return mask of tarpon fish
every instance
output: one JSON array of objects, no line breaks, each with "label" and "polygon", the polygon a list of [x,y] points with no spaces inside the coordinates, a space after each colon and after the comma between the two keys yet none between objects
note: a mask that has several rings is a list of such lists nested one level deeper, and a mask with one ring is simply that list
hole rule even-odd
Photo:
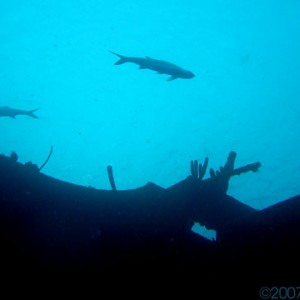
[{"label": "tarpon fish", "polygon": [[195,77],[195,75],[190,71],[184,69],[172,63],[166,61],[154,59],[147,56],[145,58],[135,57],[129,57],[118,54],[114,52],[110,51],[113,54],[119,57],[120,58],[115,64],[115,65],[119,65],[125,63],[134,63],[138,65],[139,65],[139,69],[149,69],[155,71],[159,74],[166,74],[171,75],[167,80],[167,81],[171,81],[176,79],[179,78],[189,79]]},{"label": "tarpon fish", "polygon": [[34,112],[39,109],[29,110],[23,110],[11,108],[8,106],[2,106],[4,107],[0,107],[0,117],[9,117],[14,118],[18,115],[25,115],[34,118],[38,118],[34,113]]}]

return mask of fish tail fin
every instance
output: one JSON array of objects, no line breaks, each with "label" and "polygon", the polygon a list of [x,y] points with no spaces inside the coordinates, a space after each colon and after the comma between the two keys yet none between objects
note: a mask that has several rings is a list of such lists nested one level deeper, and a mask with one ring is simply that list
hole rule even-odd
[{"label": "fish tail fin", "polygon": [[37,118],[39,117],[35,114],[33,113],[39,109],[33,109],[35,110],[31,110],[27,112],[27,115],[33,118],[39,119]]},{"label": "fish tail fin", "polygon": [[116,53],[112,51],[110,51],[111,53],[119,57],[120,59],[116,62],[113,64],[118,65],[128,62],[128,58],[119,54]]}]

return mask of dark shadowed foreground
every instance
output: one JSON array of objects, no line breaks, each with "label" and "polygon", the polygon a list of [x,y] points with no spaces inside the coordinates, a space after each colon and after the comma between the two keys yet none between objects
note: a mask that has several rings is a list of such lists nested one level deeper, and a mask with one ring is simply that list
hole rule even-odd
[{"label": "dark shadowed foreground", "polygon": [[[40,172],[36,165],[29,163],[24,165],[17,162],[17,156],[0,156],[0,167],[1,271],[4,275],[10,272],[36,272],[40,274],[50,274],[60,272],[94,274],[103,275],[104,270],[138,270],[145,273],[151,270],[158,275],[162,272],[168,272],[182,276],[193,273],[200,280],[204,279],[211,282],[242,279],[251,276],[251,286],[259,287],[263,284],[286,283],[287,279],[292,280],[297,276],[300,233],[300,196],[292,198],[260,211],[255,210],[226,194],[230,177],[251,171],[256,171],[260,166],[260,162],[234,169],[236,154],[231,152],[224,166],[218,171],[210,170],[210,178],[202,180],[207,168],[208,160],[202,165],[195,161],[191,161],[191,176],[167,189],[162,188],[152,183],[133,190],[99,190],[71,184],[46,176]],[[192,232],[191,228],[195,221],[217,231],[217,241],[210,241]],[[247,185],[246,189],[256,189]]]}]

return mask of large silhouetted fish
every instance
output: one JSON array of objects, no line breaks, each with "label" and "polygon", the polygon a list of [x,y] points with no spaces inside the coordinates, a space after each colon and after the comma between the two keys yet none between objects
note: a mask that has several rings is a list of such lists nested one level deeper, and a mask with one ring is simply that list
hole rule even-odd
[{"label": "large silhouetted fish", "polygon": [[25,115],[34,118],[39,118],[33,113],[38,109],[30,110],[23,110],[11,108],[8,106],[3,106],[1,107],[0,108],[0,117],[9,117],[14,118],[18,115]]},{"label": "large silhouetted fish", "polygon": [[118,54],[114,52],[110,51],[113,54],[119,57],[120,58],[115,64],[115,65],[119,65],[127,62],[132,63],[139,65],[139,69],[149,69],[155,71],[159,74],[165,74],[172,75],[166,80],[170,81],[179,78],[189,79],[195,77],[195,75],[190,71],[184,69],[172,63],[166,61],[154,59],[147,56],[145,58],[135,57],[129,57]]}]

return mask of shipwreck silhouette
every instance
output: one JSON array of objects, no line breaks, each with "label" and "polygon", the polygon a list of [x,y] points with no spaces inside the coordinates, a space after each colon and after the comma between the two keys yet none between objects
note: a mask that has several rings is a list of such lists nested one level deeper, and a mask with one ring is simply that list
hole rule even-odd
[{"label": "shipwreck silhouette", "polygon": [[[2,270],[35,269],[41,271],[96,271],[104,267],[137,266],[141,267],[188,268],[214,273],[218,270],[223,274],[237,262],[236,266],[241,264],[244,270],[247,266],[262,276],[275,276],[277,269],[288,271],[290,266],[298,261],[300,230],[300,196],[289,199],[262,210],[257,210],[226,194],[230,178],[250,171],[256,172],[262,164],[257,162],[235,169],[236,153],[231,151],[224,166],[217,171],[210,170],[210,178],[204,179],[208,164],[207,157],[202,165],[195,161],[190,164],[191,176],[166,189],[151,182],[142,187],[130,190],[118,190],[114,182],[112,168],[107,167],[112,190],[101,190],[67,183],[42,174],[37,166],[31,163],[22,164],[18,162],[16,154],[9,156],[0,155],[0,187],[1,195],[0,208],[2,245],[1,250]],[[195,221],[210,229],[214,229],[217,233],[216,241],[210,241],[190,230]]]}]

